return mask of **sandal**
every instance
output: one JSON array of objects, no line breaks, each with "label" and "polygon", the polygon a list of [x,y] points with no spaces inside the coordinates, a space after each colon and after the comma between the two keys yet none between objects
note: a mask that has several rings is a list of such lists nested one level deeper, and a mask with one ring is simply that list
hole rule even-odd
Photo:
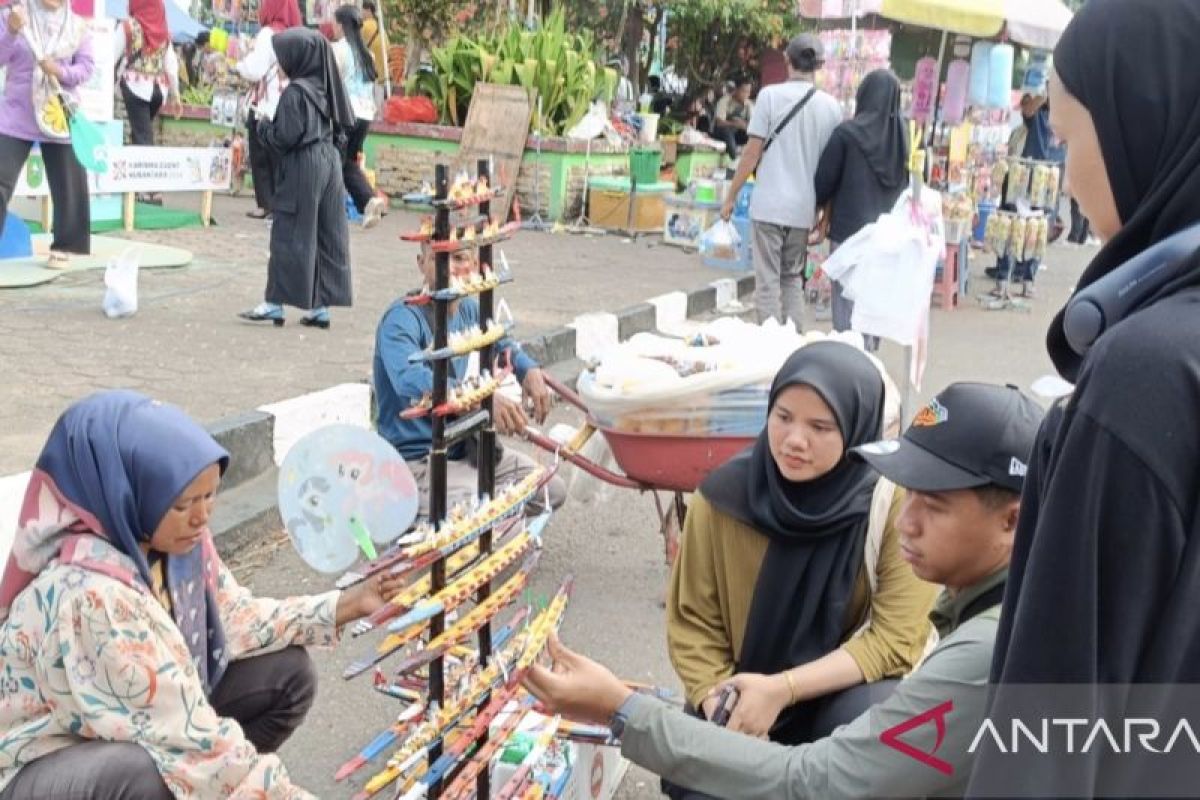
[{"label": "sandal", "polygon": [[263,209],[260,208],[247,212],[246,216],[252,219],[256,219],[261,220],[266,218],[269,214],[269,212]]},{"label": "sandal", "polygon": [[55,251],[51,251],[46,266],[47,269],[58,270],[67,270],[70,266],[70,255],[66,253]]}]

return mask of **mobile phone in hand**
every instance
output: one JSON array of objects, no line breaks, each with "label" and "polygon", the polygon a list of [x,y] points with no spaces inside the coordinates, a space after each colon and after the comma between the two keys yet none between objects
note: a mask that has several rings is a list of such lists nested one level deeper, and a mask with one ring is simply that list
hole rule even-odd
[{"label": "mobile phone in hand", "polygon": [[718,696],[718,701],[711,720],[715,724],[722,727],[726,726],[737,703],[739,698],[739,694],[736,688],[732,685],[728,685],[723,688]]}]

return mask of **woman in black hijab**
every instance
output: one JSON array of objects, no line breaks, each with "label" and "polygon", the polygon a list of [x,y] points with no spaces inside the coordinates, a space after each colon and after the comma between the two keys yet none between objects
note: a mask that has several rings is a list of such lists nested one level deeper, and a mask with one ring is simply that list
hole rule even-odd
[{"label": "woman in black hijab", "polygon": [[[1187,245],[1137,285],[1120,278],[1120,290],[1139,298],[1105,320],[1106,328],[1089,348],[1078,336],[1068,341],[1065,308],[1054,320],[1048,334],[1048,351],[1061,376],[1075,383],[1075,393],[1046,418],[1028,477],[995,655],[992,679],[1001,684],[992,718],[1001,731],[1023,704],[1008,684],[1200,684],[1200,362],[1200,253]],[[1200,85],[1193,66],[1200,36],[1200,5],[1193,0],[1089,0],[1065,31],[1055,53],[1051,92],[1051,125],[1067,147],[1066,173],[1074,195],[1105,245],[1078,281],[1076,292],[1102,290],[1104,278],[1135,257],[1200,223]],[[1012,775],[1005,757],[984,749],[971,790],[994,797],[995,780]],[[1029,772],[1040,796],[1087,795],[1088,786],[1054,784],[1063,774]],[[1086,761],[1084,779],[1095,782],[1107,765]],[[1139,796],[1166,796],[1145,782],[1133,791]],[[1160,777],[1170,770],[1140,769],[1132,771],[1139,778]],[[1103,785],[1108,796],[1124,796],[1111,783]]]},{"label": "woman in black hijab", "polygon": [[[900,112],[901,88],[898,79],[889,70],[875,70],[864,78],[857,92],[855,117],[839,125],[821,156],[815,178],[815,188],[818,207],[826,207],[824,223],[829,226],[828,236],[834,249],[892,209],[907,185],[909,144],[907,125]],[[853,303],[844,298],[841,286],[834,281],[832,305],[833,325],[836,331],[850,330]],[[877,350],[879,341],[877,337],[867,337],[868,350]]]},{"label": "woman in black hijab", "polygon": [[673,571],[668,602],[668,641],[671,658],[686,690],[689,703],[711,719],[716,689],[733,675],[741,695],[728,725],[736,730],[793,745],[819,738],[882,698],[882,680],[906,674],[920,657],[929,635],[928,614],[937,588],[918,580],[901,557],[895,523],[902,494],[863,463],[846,458],[849,449],[883,437],[885,393],[883,378],[873,359],[852,345],[829,341],[807,345],[791,356],[778,373],[770,390],[767,426],[754,445],[708,477],[689,506],[681,550]]},{"label": "woman in black hijab", "polygon": [[346,132],[354,127],[355,115],[346,96],[330,45],[318,32],[304,28],[292,28],[271,38],[280,69],[289,80],[273,120],[259,120],[258,134],[274,155],[276,167],[276,188],[272,203],[274,218],[271,230],[270,258],[265,302],[238,316],[253,321],[271,321],[277,326],[284,325],[284,304],[308,310],[300,324],[328,330],[330,324],[328,307],[351,305],[351,287],[348,228],[346,219],[340,148],[344,145]]}]

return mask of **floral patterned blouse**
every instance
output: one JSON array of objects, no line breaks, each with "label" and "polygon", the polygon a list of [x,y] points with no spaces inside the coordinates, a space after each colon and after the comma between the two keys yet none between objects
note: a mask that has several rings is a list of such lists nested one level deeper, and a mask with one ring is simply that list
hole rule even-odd
[{"label": "floral patterned blouse", "polygon": [[[133,741],[147,749],[175,798],[202,800],[209,798],[309,798],[313,795],[292,784],[278,756],[258,754],[235,720],[219,717],[208,701],[182,634],[165,608],[139,584],[132,585],[96,571],[54,561],[15,599],[9,619],[0,626],[0,789],[27,763],[46,754],[86,739]],[[222,564],[218,580],[218,604],[232,660],[300,645],[330,646],[336,643],[335,614],[338,592],[280,600],[253,597]],[[92,548],[105,558],[129,561],[104,540],[89,536]]]}]

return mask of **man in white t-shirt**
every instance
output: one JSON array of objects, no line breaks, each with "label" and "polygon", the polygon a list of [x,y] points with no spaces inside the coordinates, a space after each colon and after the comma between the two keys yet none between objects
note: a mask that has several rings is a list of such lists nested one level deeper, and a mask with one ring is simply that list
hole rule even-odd
[{"label": "man in white t-shirt", "polygon": [[756,181],[750,212],[753,225],[753,256],[756,278],[755,299],[759,323],[771,317],[803,327],[803,279],[809,232],[814,226],[816,211],[814,176],[823,150],[843,117],[841,106],[832,96],[813,87],[814,74],[824,61],[822,42],[813,34],[800,34],[785,48],[790,70],[789,81],[764,88],[759,95],[748,127],[749,141],[744,150],[721,214],[726,219],[731,218],[736,197],[746,180],[757,170]]}]

